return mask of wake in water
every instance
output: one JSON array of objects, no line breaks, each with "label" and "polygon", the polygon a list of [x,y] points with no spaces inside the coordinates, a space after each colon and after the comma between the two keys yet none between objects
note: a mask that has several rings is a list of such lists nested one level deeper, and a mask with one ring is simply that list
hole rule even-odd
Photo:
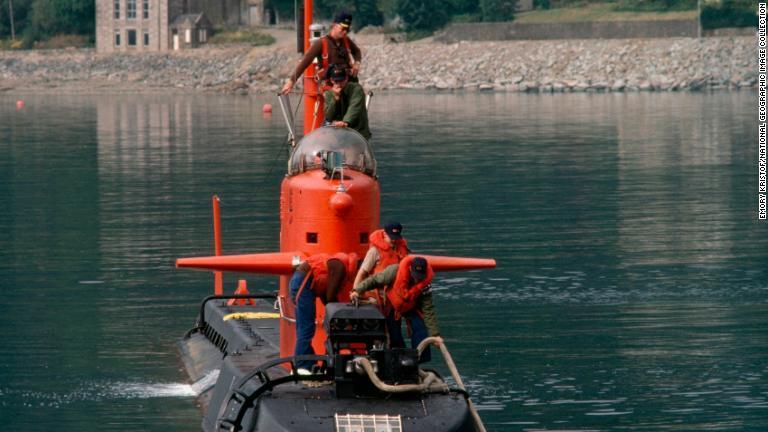
[{"label": "wake in water", "polygon": [[142,399],[162,397],[193,397],[197,395],[190,384],[173,383],[161,384],[131,383],[117,383],[108,388],[108,398],[113,399]]},{"label": "wake in water", "polygon": [[217,369],[210,372],[204,377],[192,385],[179,383],[159,383],[155,384],[139,383],[116,383],[109,386],[107,393],[108,398],[121,399],[140,399],[162,397],[195,397],[212,387],[218,378],[219,374],[219,370]]},{"label": "wake in water", "polygon": [[191,390],[197,395],[202,393],[214,386],[219,376],[220,370],[216,369],[207,374],[207,375],[192,385],[191,386]]},{"label": "wake in water", "polygon": [[87,383],[69,392],[62,393],[56,392],[41,392],[18,389],[0,388],[0,407],[24,406],[29,407],[57,407],[78,402],[86,402],[129,399],[172,398],[182,398],[195,397],[212,387],[218,378],[219,370],[214,370],[194,384],[174,383],[111,382],[107,383]]}]

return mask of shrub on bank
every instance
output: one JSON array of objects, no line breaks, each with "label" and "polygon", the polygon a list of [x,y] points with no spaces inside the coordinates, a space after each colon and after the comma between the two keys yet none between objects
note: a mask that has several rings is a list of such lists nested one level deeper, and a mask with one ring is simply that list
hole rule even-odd
[{"label": "shrub on bank", "polygon": [[82,35],[62,34],[58,34],[45,41],[37,41],[33,43],[33,48],[40,49],[52,49],[75,48],[81,48],[92,47],[94,46],[94,42],[91,37]]},{"label": "shrub on bank", "polygon": [[433,31],[446,25],[450,19],[449,12],[449,3],[445,0],[397,0],[397,13],[402,18],[405,28],[409,32],[414,32]]},{"label": "shrub on bank", "polygon": [[706,2],[703,6],[701,12],[701,24],[704,29],[711,29],[733,27],[757,27],[758,23],[758,19],[756,13],[756,4],[749,0],[724,0],[713,2]]},{"label": "shrub on bank", "polygon": [[514,18],[516,4],[516,0],[480,0],[480,8],[482,16],[482,20],[485,22],[495,22],[512,21]]},{"label": "shrub on bank", "polygon": [[644,12],[663,12],[672,11],[695,10],[697,7],[697,0],[616,0],[617,5],[616,10],[621,11]]},{"label": "shrub on bank", "polygon": [[94,44],[93,38],[89,36],[70,34],[59,34],[44,40],[33,40],[28,37],[19,38],[13,41],[9,39],[0,40],[0,49],[5,50],[32,49],[53,49],[76,48],[92,48]]}]

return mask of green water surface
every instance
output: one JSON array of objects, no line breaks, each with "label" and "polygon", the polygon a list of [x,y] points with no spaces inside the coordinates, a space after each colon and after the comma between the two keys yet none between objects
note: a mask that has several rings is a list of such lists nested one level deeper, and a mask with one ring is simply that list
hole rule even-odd
[{"label": "green water surface", "polygon": [[[418,252],[497,258],[497,270],[439,274],[434,286],[441,329],[489,430],[636,430],[768,430],[768,225],[757,221],[757,100],[755,92],[681,94],[393,94],[374,97],[370,120],[382,189],[382,220],[400,219],[412,248]],[[272,97],[153,95],[64,96],[7,94],[0,97],[0,387],[0,430],[53,431],[195,431],[202,420],[173,344],[194,324],[199,300],[213,291],[210,273],[174,270],[175,257],[211,254],[210,196],[222,196],[225,253],[264,252],[278,250],[278,188],[285,171],[284,126],[279,112],[263,118],[260,107]],[[246,276],[252,289],[275,289],[275,278]],[[15,100],[25,99],[25,109],[16,109]],[[225,279],[230,290],[239,275]]]}]

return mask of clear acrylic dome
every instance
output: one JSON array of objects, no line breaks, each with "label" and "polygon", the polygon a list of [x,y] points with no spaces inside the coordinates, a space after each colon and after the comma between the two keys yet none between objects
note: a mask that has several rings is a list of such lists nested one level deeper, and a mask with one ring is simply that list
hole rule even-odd
[{"label": "clear acrylic dome", "polygon": [[301,139],[291,155],[288,175],[295,175],[309,170],[322,168],[323,153],[333,152],[340,154],[345,168],[362,172],[374,177],[376,173],[376,162],[369,142],[354,129],[326,126],[315,130]]}]

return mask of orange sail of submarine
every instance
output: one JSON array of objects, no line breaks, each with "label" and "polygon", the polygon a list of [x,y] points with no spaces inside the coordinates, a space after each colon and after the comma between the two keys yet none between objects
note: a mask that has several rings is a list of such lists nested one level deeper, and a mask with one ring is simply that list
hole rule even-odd
[{"label": "orange sail of submarine", "polygon": [[[293,355],[295,340],[295,324],[293,318],[293,307],[288,292],[288,280],[295,267],[310,255],[321,253],[354,253],[363,258],[369,247],[369,234],[380,228],[380,186],[376,173],[376,162],[369,142],[355,131],[347,128],[318,127],[323,112],[317,84],[314,79],[313,64],[305,73],[305,135],[292,150],[287,175],[282,182],[280,201],[280,252],[233,255],[221,255],[218,201],[214,198],[214,228],[216,243],[216,256],[177,259],[177,267],[212,270],[216,272],[217,294],[221,294],[221,271],[280,275],[278,302],[280,314],[280,355],[284,357]],[[418,254],[428,260],[435,272],[479,269],[495,267],[495,260]],[[313,343],[316,354],[325,353],[325,333],[319,325]],[[318,322],[323,322],[324,308],[317,300]],[[305,28],[305,50],[308,46],[309,28]],[[308,26],[311,21],[311,0],[308,7],[309,16],[305,20]]]}]

